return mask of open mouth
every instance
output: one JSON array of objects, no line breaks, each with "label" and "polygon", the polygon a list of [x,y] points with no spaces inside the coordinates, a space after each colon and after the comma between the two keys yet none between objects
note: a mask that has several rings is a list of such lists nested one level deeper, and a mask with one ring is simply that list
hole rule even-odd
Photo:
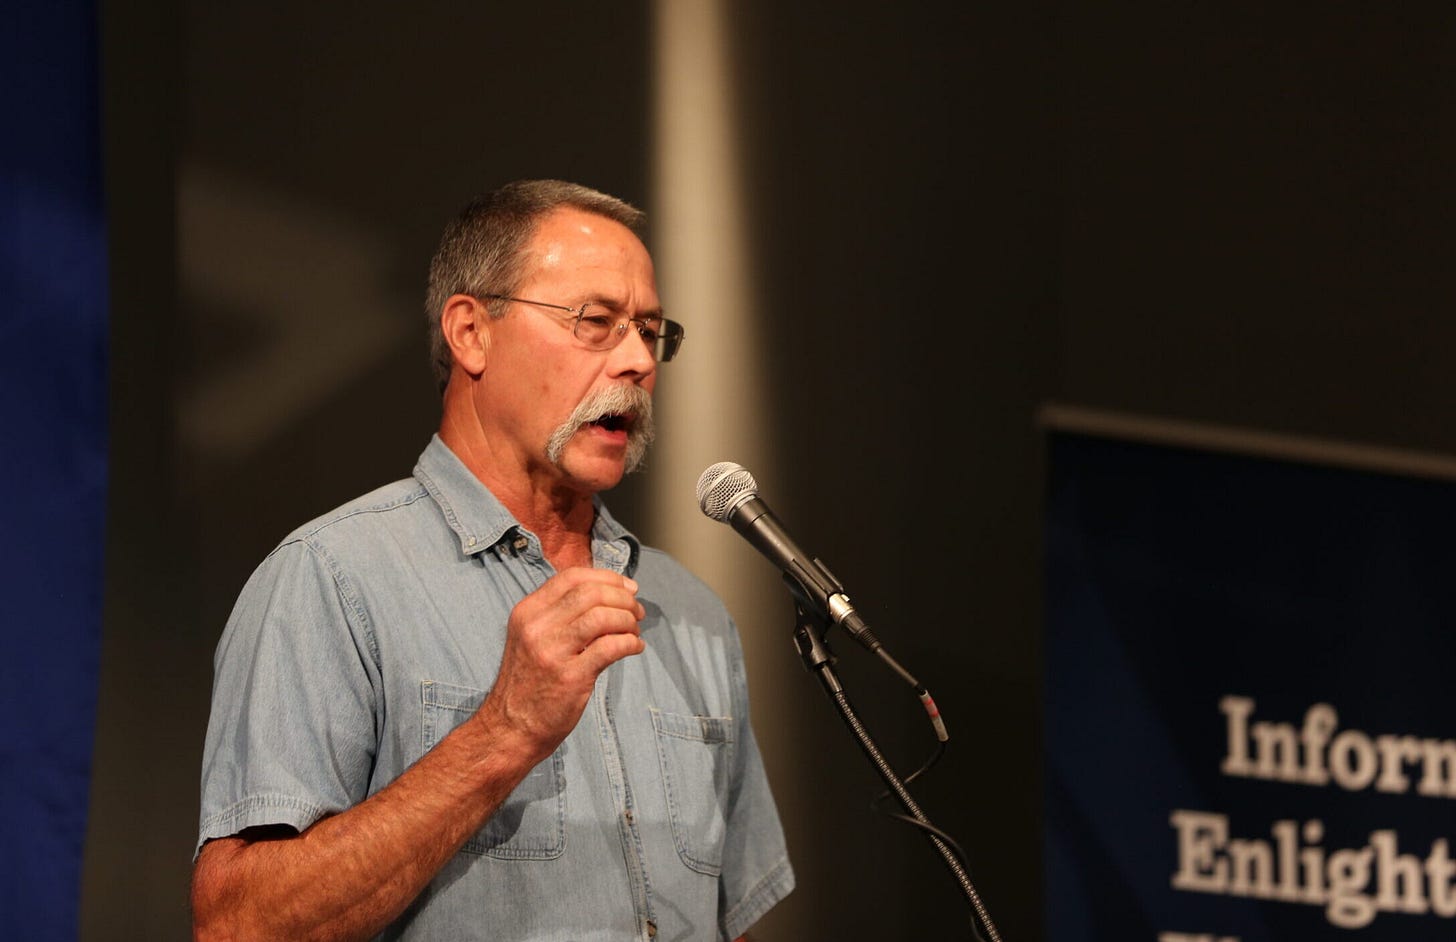
[{"label": "open mouth", "polygon": [[599,417],[591,423],[611,432],[628,431],[631,425],[631,416],[624,414],[614,413]]}]

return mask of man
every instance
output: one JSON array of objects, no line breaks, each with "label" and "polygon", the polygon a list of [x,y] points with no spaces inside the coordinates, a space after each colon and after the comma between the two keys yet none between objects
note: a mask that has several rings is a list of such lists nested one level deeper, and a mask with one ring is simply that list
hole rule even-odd
[{"label": "man", "polygon": [[733,939],[793,889],[793,875],[751,727],[739,640],[723,605],[699,580],[617,524],[597,497],[637,464],[651,435],[651,399],[659,363],[675,354],[683,330],[662,315],[649,253],[635,234],[642,214],[625,203],[574,184],[528,180],[471,204],[447,230],[432,265],[428,309],[443,398],[442,422],[410,479],[387,486],[295,531],[262,563],[242,592],[218,647],[192,899],[197,939]]}]

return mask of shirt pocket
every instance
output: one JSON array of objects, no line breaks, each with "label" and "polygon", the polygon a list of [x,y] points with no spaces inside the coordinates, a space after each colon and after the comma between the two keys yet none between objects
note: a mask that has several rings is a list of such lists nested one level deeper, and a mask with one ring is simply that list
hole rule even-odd
[{"label": "shirt pocket", "polygon": [[733,736],[733,718],[669,713],[650,708],[660,763],[671,831],[679,857],[690,869],[713,876],[720,875],[726,825],[725,810]]},{"label": "shirt pocket", "polygon": [[[548,859],[559,857],[565,850],[565,782],[563,758],[560,749],[538,764],[512,792],[481,829],[462,846],[463,852],[503,859]],[[478,709],[485,696],[485,691],[433,681],[423,681],[421,685],[423,708],[423,749],[428,751]]]}]

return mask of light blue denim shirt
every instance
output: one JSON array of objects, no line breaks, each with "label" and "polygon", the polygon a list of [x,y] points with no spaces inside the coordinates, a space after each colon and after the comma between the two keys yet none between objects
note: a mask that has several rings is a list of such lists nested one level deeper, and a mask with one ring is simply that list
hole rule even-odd
[{"label": "light blue denim shirt", "polygon": [[[751,726],[740,643],[733,623],[716,595],[668,556],[638,542],[598,504],[592,542],[595,565],[629,575],[639,583],[646,650],[605,670],[578,725],[551,757],[536,767],[382,938],[454,940],[700,940],[736,938],[793,888],[794,876]],[[424,451],[411,479],[386,486],[293,532],[258,567],[241,594],[217,648],[212,709],[205,747],[199,843],[261,825],[287,825],[299,830],[382,789],[475,710],[496,679],[510,610],[554,573],[539,545],[436,436]]]}]

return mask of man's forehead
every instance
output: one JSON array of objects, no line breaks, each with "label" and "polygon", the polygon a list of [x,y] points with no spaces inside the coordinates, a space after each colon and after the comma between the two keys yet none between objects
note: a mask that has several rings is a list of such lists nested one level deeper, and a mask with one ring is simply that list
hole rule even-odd
[{"label": "man's forehead", "polygon": [[631,229],[611,218],[571,207],[563,207],[551,211],[541,218],[533,232],[531,240],[544,257],[554,257],[574,249],[588,250],[595,246],[630,245],[645,252],[645,248]]},{"label": "man's forehead", "polygon": [[614,272],[630,278],[640,276],[653,279],[652,262],[645,246],[630,228],[608,217],[569,207],[554,210],[540,220],[528,245],[528,255],[532,258],[525,276],[528,281],[537,275],[583,271]]}]

